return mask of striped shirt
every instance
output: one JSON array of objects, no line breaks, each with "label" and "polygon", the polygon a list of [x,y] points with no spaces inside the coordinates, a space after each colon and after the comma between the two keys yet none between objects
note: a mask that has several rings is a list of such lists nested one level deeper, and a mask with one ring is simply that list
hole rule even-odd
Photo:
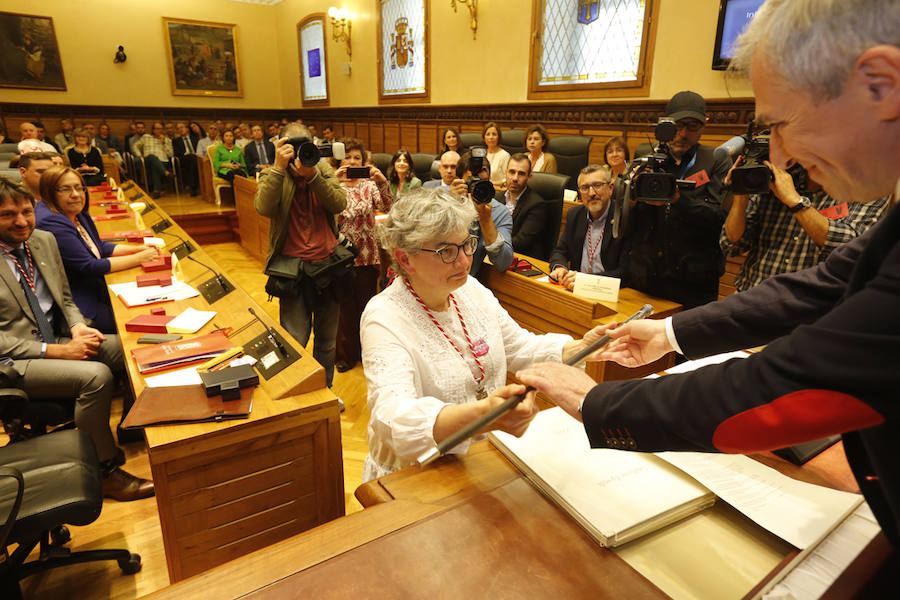
[{"label": "striped shirt", "polygon": [[174,155],[173,151],[172,140],[166,136],[162,140],[150,134],[144,134],[134,145],[140,156],[145,157],[152,155],[157,157],[161,162],[166,162]]}]

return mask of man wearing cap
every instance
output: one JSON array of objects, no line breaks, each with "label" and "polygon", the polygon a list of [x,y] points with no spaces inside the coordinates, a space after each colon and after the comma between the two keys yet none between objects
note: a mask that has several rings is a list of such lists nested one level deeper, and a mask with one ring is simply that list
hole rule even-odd
[{"label": "man wearing cap", "polygon": [[665,115],[677,122],[677,134],[669,144],[669,156],[663,168],[678,178],[694,182],[694,189],[677,192],[672,199],[656,202],[638,202],[632,209],[630,226],[627,234],[632,248],[629,265],[631,286],[646,293],[681,303],[686,309],[718,299],[718,280],[724,270],[724,259],[719,246],[719,236],[725,217],[722,202],[725,192],[724,179],[731,165],[729,158],[714,156],[714,148],[698,144],[707,119],[705,101],[698,93],[684,90],[674,95],[667,105]]}]

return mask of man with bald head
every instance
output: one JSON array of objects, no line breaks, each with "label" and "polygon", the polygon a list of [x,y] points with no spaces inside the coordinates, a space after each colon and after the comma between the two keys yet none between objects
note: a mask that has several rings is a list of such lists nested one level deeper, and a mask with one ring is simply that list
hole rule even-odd
[{"label": "man with bald head", "polygon": [[449,190],[454,179],[456,179],[457,166],[460,160],[460,155],[454,151],[445,151],[440,158],[439,166],[440,180],[436,179],[425,182],[422,187],[428,189],[444,189]]},{"label": "man with bald head", "polygon": [[18,145],[18,152],[21,154],[32,152],[57,152],[56,148],[50,144],[42,141],[38,137],[38,128],[33,122],[24,122],[19,126],[20,134],[20,141]]},{"label": "man with bald head", "polygon": [[[615,339],[599,357],[631,367],[648,363],[675,349],[690,359],[767,344],[761,352],[680,375],[596,385],[582,370],[547,363],[518,374],[521,382],[536,387],[584,424],[592,446],[625,448],[641,451],[679,450],[748,453],[783,448],[839,433],[855,479],[890,543],[900,546],[900,413],[896,399],[900,376],[895,359],[900,343],[900,210],[895,207],[863,235],[833,251],[825,261],[810,269],[778,275],[744,292],[667,319],[635,321],[607,332]],[[739,42],[733,66],[750,76],[756,100],[756,118],[770,129],[770,162],[782,169],[799,162],[830,196],[867,203],[900,189],[900,4],[895,0],[769,0],[762,5]]]}]

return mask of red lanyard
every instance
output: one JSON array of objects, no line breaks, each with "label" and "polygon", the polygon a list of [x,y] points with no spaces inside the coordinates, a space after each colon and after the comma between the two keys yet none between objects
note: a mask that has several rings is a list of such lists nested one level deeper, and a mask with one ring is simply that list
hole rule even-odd
[{"label": "red lanyard", "polygon": [[28,264],[31,275],[29,275],[19,262],[17,258],[3,245],[2,248],[6,254],[15,264],[22,276],[28,284],[32,291],[36,293],[35,281],[33,276],[34,270],[34,262],[27,242],[23,243],[23,244],[27,254]]},{"label": "red lanyard", "polygon": [[589,218],[587,230],[587,241],[589,254],[588,259],[589,263],[586,267],[590,268],[592,267],[593,259],[595,253],[597,249],[601,244],[604,230],[601,226],[600,232],[600,236],[596,244],[592,245],[591,240],[591,234],[592,224],[593,220]]},{"label": "red lanyard", "polygon": [[[469,350],[472,354],[480,373],[478,377],[472,374],[477,386],[477,396],[479,400],[487,396],[483,384],[486,374],[484,367],[476,354],[465,324],[462,314],[452,293],[450,293],[449,298],[458,316]],[[414,290],[408,280],[404,278],[404,282],[409,291],[418,302],[437,328],[441,331],[445,338],[465,362],[464,355],[437,320],[424,302]]]}]

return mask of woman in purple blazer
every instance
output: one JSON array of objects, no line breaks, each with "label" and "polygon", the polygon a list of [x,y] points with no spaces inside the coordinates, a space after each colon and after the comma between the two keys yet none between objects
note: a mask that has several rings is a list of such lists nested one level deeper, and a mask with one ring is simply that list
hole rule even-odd
[{"label": "woman in purple blazer", "polygon": [[40,180],[39,189],[42,200],[36,204],[35,212],[37,227],[51,233],[55,236],[65,268],[73,298],[83,316],[91,321],[91,325],[104,333],[117,333],[104,275],[110,272],[128,269],[158,256],[158,250],[152,246],[114,244],[101,240],[95,224],[85,209],[88,205],[86,188],[82,176],[72,168],[56,166],[44,172]]}]

